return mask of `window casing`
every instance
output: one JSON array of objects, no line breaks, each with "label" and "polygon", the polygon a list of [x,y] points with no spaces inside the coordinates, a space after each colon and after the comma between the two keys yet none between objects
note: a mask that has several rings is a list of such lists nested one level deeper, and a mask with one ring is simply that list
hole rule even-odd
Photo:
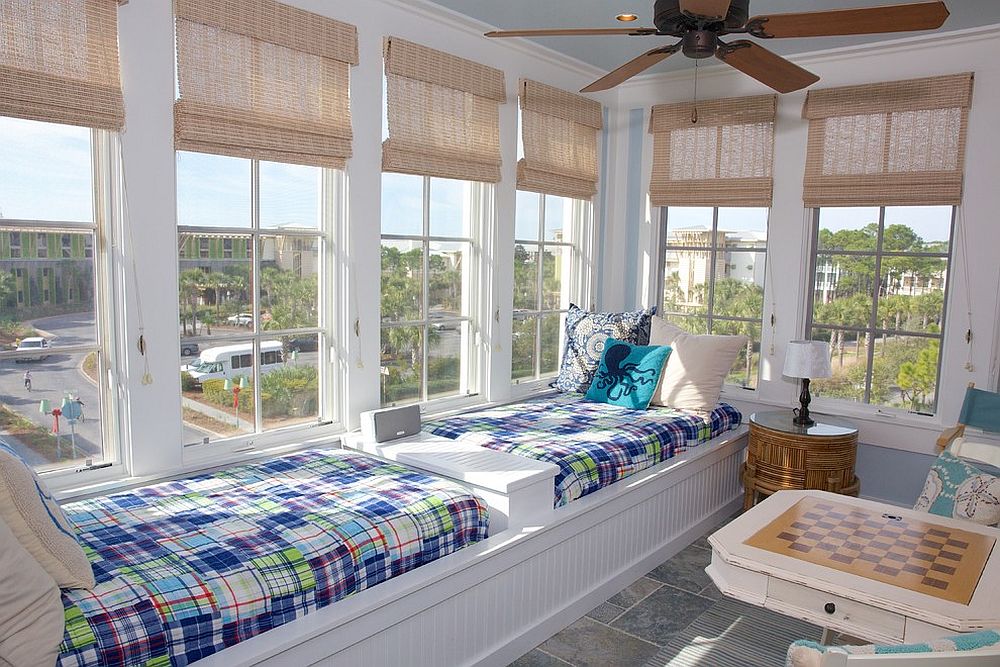
[{"label": "window casing", "polygon": [[807,336],[831,343],[833,378],[813,380],[813,395],[901,409],[922,414],[935,413],[944,327],[954,210],[953,206],[888,206],[884,207],[814,208],[811,274],[815,277],[807,308]]},{"label": "window casing", "polygon": [[748,345],[738,356],[725,382],[752,390],[758,386],[761,336],[766,269],[768,208],[731,207],[670,207],[661,207],[661,248],[658,287],[658,313],[675,325],[696,334],[747,335]]}]

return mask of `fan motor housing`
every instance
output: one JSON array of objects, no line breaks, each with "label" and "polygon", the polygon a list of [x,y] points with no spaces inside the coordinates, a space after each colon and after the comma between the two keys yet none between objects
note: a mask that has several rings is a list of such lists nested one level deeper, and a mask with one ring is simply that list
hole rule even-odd
[{"label": "fan motor housing", "polygon": [[682,53],[689,58],[698,59],[708,58],[714,56],[718,45],[718,37],[716,33],[708,30],[692,30],[685,32],[682,38]]},{"label": "fan motor housing", "polygon": [[[696,25],[697,21],[681,13],[678,0],[655,0],[654,7],[654,24],[660,32],[680,36]],[[732,0],[728,13],[724,21],[710,24],[713,29],[719,27],[729,30],[735,30],[745,25],[749,16],[749,0]]]}]

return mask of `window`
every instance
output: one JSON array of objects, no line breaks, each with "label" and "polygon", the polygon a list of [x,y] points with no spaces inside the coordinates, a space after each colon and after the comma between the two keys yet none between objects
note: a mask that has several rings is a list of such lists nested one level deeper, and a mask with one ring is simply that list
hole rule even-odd
[{"label": "window", "polygon": [[663,208],[663,239],[661,303],[659,311],[666,319],[692,333],[747,336],[748,342],[731,369],[726,382],[746,388],[757,388],[765,279],[768,209],[735,207],[689,207],[672,206]]},{"label": "window", "polygon": [[[329,357],[334,328],[333,273],[326,255],[333,253],[334,201],[340,190],[340,173],[336,170],[189,152],[177,152],[179,281],[182,393],[185,444],[194,444],[293,426],[333,421],[337,416],[334,399],[335,377]],[[293,270],[290,248],[300,239],[309,250],[301,271]],[[285,354],[294,340],[302,353]]]},{"label": "window", "polygon": [[827,207],[815,209],[812,263],[815,279],[809,311],[808,331],[813,339],[831,342],[833,378],[813,381],[812,386],[815,395],[927,413],[935,412],[945,304],[954,208],[950,206],[890,206],[884,207]]},{"label": "window", "polygon": [[512,348],[512,380],[516,383],[555,375],[559,371],[565,316],[571,302],[586,303],[582,257],[586,247],[585,241],[592,207],[588,201],[522,191],[517,191],[513,277],[514,282]]},{"label": "window", "polygon": [[[114,215],[110,155],[117,155],[113,133],[75,126],[0,117],[0,313],[0,437],[41,472],[113,461],[117,458],[116,404],[107,396],[105,376],[114,365],[112,338],[114,316],[107,296],[110,291],[110,252]],[[61,410],[58,433],[54,433],[53,409]]]},{"label": "window", "polygon": [[387,405],[428,400],[477,392],[477,366],[472,334],[473,315],[476,311],[475,256],[478,251],[477,226],[473,220],[473,205],[487,185],[465,181],[390,173],[382,173],[381,321],[381,403]]}]

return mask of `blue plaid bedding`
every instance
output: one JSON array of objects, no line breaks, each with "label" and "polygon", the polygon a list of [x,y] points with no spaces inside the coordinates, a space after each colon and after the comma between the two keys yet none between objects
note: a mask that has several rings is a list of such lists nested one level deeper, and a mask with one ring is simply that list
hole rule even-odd
[{"label": "blue plaid bedding", "polygon": [[560,470],[555,479],[555,506],[561,506],[674,456],[739,426],[743,417],[737,409],[727,404],[720,404],[708,415],[682,410],[652,406],[648,410],[638,411],[602,403],[586,401],[578,394],[560,394],[424,423],[423,431],[480,445],[488,448],[557,464]]},{"label": "blue plaid bedding", "polygon": [[95,570],[96,589],[63,591],[66,625],[59,665],[125,665],[185,665],[487,537],[488,514],[484,502],[451,483],[355,452],[329,449],[310,451],[63,506]]}]

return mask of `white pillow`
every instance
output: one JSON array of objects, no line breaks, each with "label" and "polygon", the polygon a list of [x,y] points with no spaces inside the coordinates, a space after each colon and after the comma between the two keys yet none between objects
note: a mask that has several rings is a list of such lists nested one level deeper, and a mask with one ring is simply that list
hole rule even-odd
[{"label": "white pillow", "polygon": [[65,614],[60,592],[54,580],[21,545],[6,524],[0,521],[0,583],[0,665],[10,665],[18,667],[52,667],[57,659],[59,646],[63,638]]},{"label": "white pillow", "polygon": [[699,335],[691,334],[659,317],[652,317],[649,345],[669,345],[673,350],[668,359],[651,404],[691,410],[710,411],[717,406],[723,384],[732,367],[739,352],[746,346],[748,339],[744,336]]},{"label": "white pillow", "polygon": [[76,537],[75,529],[34,471],[9,447],[0,443],[0,520],[4,521],[25,550],[47,571],[61,588],[94,588],[95,582],[92,567]]}]

